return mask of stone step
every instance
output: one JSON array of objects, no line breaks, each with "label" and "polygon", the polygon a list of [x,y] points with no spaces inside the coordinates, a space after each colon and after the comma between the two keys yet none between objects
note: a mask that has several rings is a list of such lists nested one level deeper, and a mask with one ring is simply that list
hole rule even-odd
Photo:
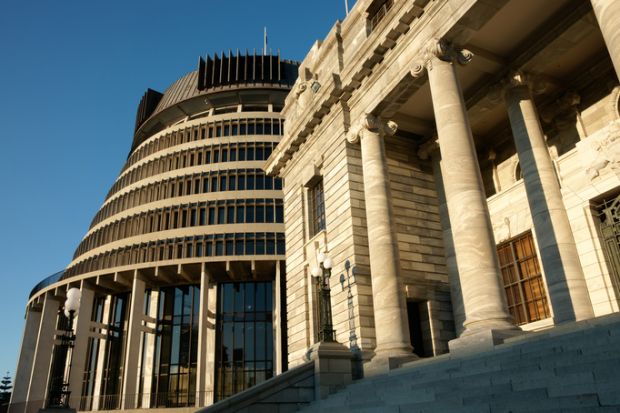
[{"label": "stone step", "polygon": [[620,316],[578,323],[571,326],[561,326],[548,332],[529,334],[513,339],[489,352],[479,354],[449,355],[407,363],[400,368],[383,375],[360,380],[326,399],[309,406],[302,411],[312,412],[316,411],[340,413],[351,412],[489,412],[620,412]]}]

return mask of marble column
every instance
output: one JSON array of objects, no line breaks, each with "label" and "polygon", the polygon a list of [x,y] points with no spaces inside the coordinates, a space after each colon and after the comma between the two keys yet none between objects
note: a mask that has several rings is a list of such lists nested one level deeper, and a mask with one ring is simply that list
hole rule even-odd
[{"label": "marble column", "polygon": [[586,319],[594,316],[592,307],[574,239],[562,197],[560,187],[548,149],[532,96],[525,75],[515,72],[505,92],[504,97],[522,172],[527,196],[545,277],[556,323]]},{"label": "marble column", "polygon": [[141,347],[142,321],[144,317],[145,282],[136,270],[134,274],[129,312],[129,318],[127,330],[127,339],[124,369],[124,373],[122,395],[122,409],[132,409],[137,407],[138,367],[141,351]]},{"label": "marble column", "polygon": [[500,271],[492,229],[473,138],[464,101],[455,67],[455,62],[465,63],[471,56],[443,42],[434,42],[429,48],[427,66],[441,157],[441,171],[447,204],[465,313],[464,336],[479,332],[490,332],[516,329],[507,310],[505,295],[500,279]]},{"label": "marble column", "polygon": [[87,288],[82,282],[81,290],[80,305],[77,318],[74,323],[75,333],[75,340],[72,352],[71,366],[69,380],[69,390],[71,391],[70,400],[70,406],[74,408],[79,408],[82,391],[82,385],[84,378],[84,370],[86,366],[86,362],[88,350],[88,345],[90,334],[90,328],[94,299],[94,290]]},{"label": "marble column", "polygon": [[385,123],[368,113],[362,120],[360,125],[346,136],[350,143],[360,142],[364,183],[365,205],[367,221],[371,277],[376,340],[375,355],[380,358],[395,356],[411,355],[412,349],[410,342],[406,304],[406,297],[402,287],[398,246],[394,223],[384,143],[385,134],[395,134],[397,126],[393,121]]},{"label": "marble column", "polygon": [[11,394],[11,401],[9,408],[9,413],[23,413],[25,409],[25,404],[27,400],[28,390],[32,372],[37,340],[42,313],[40,309],[34,309],[32,305],[26,311],[26,319],[19,358],[13,383],[13,388]]},{"label": "marble column", "polygon": [[616,0],[591,0],[592,6],[613,64],[618,78],[620,80],[620,2]]},{"label": "marble column", "polygon": [[47,394],[47,388],[52,359],[57,321],[60,304],[58,298],[48,292],[45,296],[34,357],[27,399],[28,401],[26,413],[35,412],[44,407]]}]

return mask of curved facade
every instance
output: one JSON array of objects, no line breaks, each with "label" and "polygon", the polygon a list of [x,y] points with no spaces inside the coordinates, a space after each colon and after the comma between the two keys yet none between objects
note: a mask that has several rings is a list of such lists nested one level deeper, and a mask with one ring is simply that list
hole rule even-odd
[{"label": "curved facade", "polygon": [[60,310],[69,287],[78,287],[82,290],[81,307],[74,326],[76,337],[69,380],[70,406],[85,410],[205,406],[273,376],[285,366],[286,351],[282,351],[280,300],[285,257],[282,180],[265,175],[262,166],[282,137],[284,120],[280,110],[297,74],[297,64],[274,56],[234,55],[200,58],[198,69],[177,80],[164,94],[149,89],[140,102],[131,150],[125,164],[66,269],[42,281],[33,290],[29,299],[24,338],[13,393],[12,412],[32,411],[49,405],[51,391],[63,378],[65,364],[54,341],[56,332],[67,320]]}]

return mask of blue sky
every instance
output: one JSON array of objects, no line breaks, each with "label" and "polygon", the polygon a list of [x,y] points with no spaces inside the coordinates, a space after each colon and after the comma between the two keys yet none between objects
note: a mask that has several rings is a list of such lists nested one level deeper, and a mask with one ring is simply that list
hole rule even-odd
[{"label": "blue sky", "polygon": [[111,0],[101,1],[66,0],[3,0],[0,6],[0,151],[0,277],[3,287],[0,292],[0,306],[4,332],[0,338],[0,375],[7,371],[14,376],[23,327],[24,310],[30,290],[40,280],[66,266],[124,162],[130,147],[137,103],[148,87],[162,92],[175,80],[196,67],[197,56],[229,49],[262,48],[264,26],[268,27],[269,47],[280,50],[283,57],[301,60],[316,39],[322,39],[337,20],[345,17],[344,0],[238,0],[216,1]]}]

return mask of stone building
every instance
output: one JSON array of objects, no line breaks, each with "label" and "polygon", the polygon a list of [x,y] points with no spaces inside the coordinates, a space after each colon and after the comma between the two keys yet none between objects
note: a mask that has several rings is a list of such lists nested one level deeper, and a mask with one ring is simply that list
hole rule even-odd
[{"label": "stone building", "polygon": [[[617,370],[620,292],[620,84],[620,2],[610,0],[358,0],[350,13],[310,50],[302,64],[231,55],[199,61],[199,70],[180,79],[163,96],[149,90],[140,106],[136,133],[129,160],[68,269],[35,287],[30,301],[11,410],[22,413],[25,401],[40,408],[47,393],[58,308],[68,286],[82,287],[82,306],[93,309],[91,318],[78,316],[73,370],[70,385],[81,410],[203,406],[259,381],[257,366],[265,366],[262,377],[290,371],[205,409],[210,412],[291,411],[309,403],[308,411],[322,411],[321,398],[352,380],[349,357],[354,354],[353,377],[366,377],[326,402],[333,411],[379,410],[388,403],[426,403],[426,411],[452,411],[471,402],[470,411],[491,411],[491,404],[511,409],[524,401],[538,407],[619,406]],[[331,309],[336,340],[347,349],[318,348],[320,320],[317,285],[311,276],[324,255],[331,257]],[[272,360],[246,358],[251,346],[237,346],[239,314],[245,322],[259,319],[273,327]],[[197,351],[175,363],[176,388],[162,371],[162,343],[175,327],[185,328]],[[274,298],[260,316],[226,297],[246,296],[262,282]],[[596,336],[590,354],[583,353],[590,337],[580,333],[585,323]],[[265,222],[248,222],[248,203],[256,216],[265,214]],[[493,349],[486,357],[466,359],[467,354]],[[118,366],[109,365],[111,351],[122,355]],[[404,365],[400,372],[384,377],[381,372]],[[425,362],[414,360],[449,353],[453,354]],[[239,186],[249,184],[251,175],[255,189],[250,193]],[[246,207],[242,228],[238,208]],[[183,183],[167,179],[190,175]],[[159,218],[145,214],[159,207]],[[485,372],[502,381],[496,386]],[[547,328],[548,334],[525,334]],[[583,384],[582,368],[591,381]],[[571,366],[578,355],[582,364]]]},{"label": "stone building", "polygon": [[213,403],[282,372],[287,366],[282,330],[287,325],[280,304],[284,283],[284,239],[282,179],[266,176],[261,168],[282,137],[284,118],[280,112],[297,74],[298,63],[280,59],[280,55],[241,54],[237,52],[199,59],[198,69],[178,79],[163,94],[149,89],[139,103],[134,136],[128,158],[68,267],[35,286],[28,300],[24,333],[10,409],[11,413],[34,412],[49,405],[53,392],[67,379],[60,341],[67,319],[61,310],[69,287],[81,288],[81,305],[74,324],[75,336],[69,380],[70,406],[80,411],[172,407],[189,409]]},{"label": "stone building", "polygon": [[318,338],[316,287],[310,275],[320,252],[332,257],[331,298],[337,341],[350,347],[364,363],[367,372],[410,359],[412,349],[421,358],[475,347],[479,351],[516,335],[619,311],[620,95],[620,2],[608,0],[493,0],[358,0],[348,16],[312,47],[299,69],[299,75],[282,112],[287,120],[284,137],[267,162],[267,173],[285,179],[286,272],[289,366],[301,364],[308,349]]}]

